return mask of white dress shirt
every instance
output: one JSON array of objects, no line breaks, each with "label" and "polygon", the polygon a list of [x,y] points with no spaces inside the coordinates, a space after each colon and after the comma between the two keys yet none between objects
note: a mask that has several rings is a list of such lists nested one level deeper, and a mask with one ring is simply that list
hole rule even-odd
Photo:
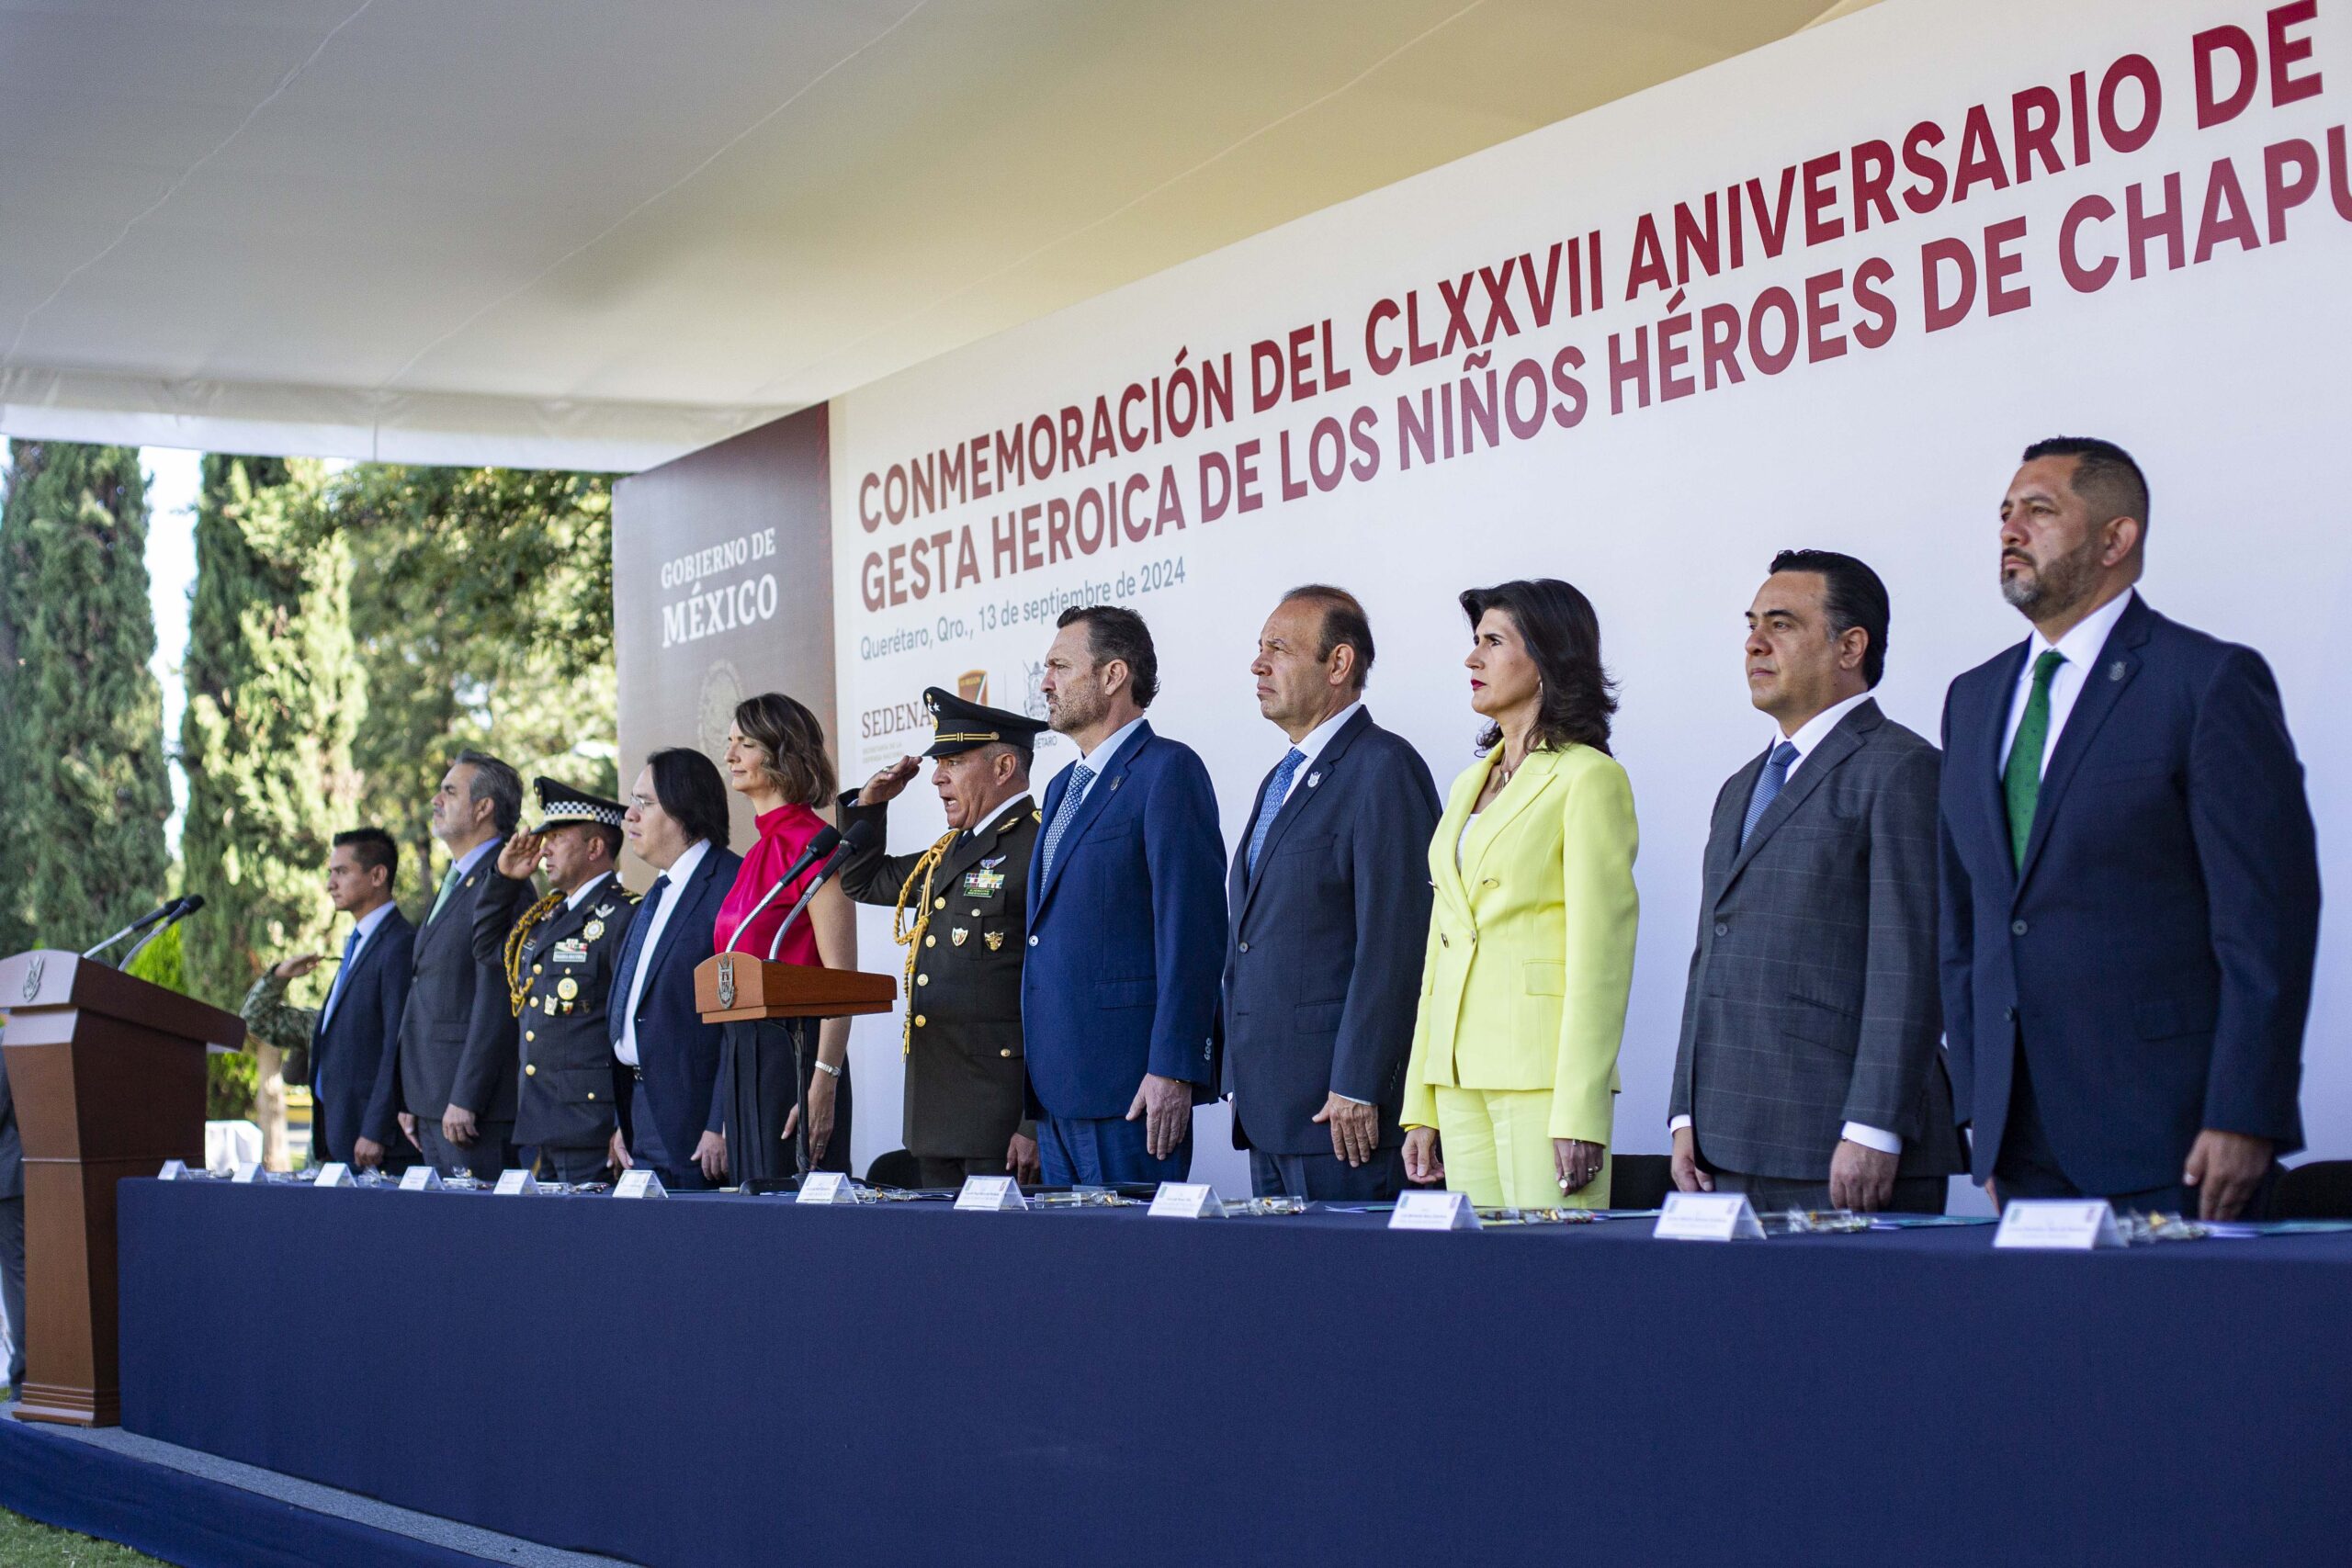
[{"label": "white dress shirt", "polygon": [[565,907],[567,911],[576,910],[596,887],[613,875],[611,872],[598,874],[566,897]]},{"label": "white dress shirt", "polygon": [[[1787,771],[1787,777],[1793,777],[1812,752],[1853,709],[1872,697],[1868,690],[1835,704],[1813,716],[1792,734],[1774,733],[1774,745],[1785,739],[1799,753]],[[1849,1121],[1841,1128],[1842,1138],[1884,1154],[1899,1155],[1903,1145],[1900,1136],[1889,1131]],[[1693,1124],[1689,1114],[1672,1118],[1668,1131],[1677,1131]]]},{"label": "white dress shirt", "polygon": [[348,976],[356,967],[372,935],[394,909],[395,904],[389,899],[357,919],[355,930],[357,940],[350,948],[337,975],[321,1015],[322,1027],[330,1021],[339,1003],[340,996]]},{"label": "white dress shirt", "polygon": [[1091,791],[1093,784],[1103,774],[1148,716],[1139,715],[1109,736],[1091,751],[1081,753],[1081,760],[1090,770],[1091,775],[1083,788],[1075,790],[1075,799],[1070,798],[1072,791],[1065,791],[1065,808],[1074,811]]},{"label": "white dress shirt", "polygon": [[2091,671],[2095,668],[2110,635],[2137,592],[2131,588],[2094,612],[2052,644],[2038,629],[2032,634],[2011,701],[1999,759],[2004,772],[2030,694],[2034,667],[2042,653],[2054,647],[2064,660],[2053,672],[2049,685],[2049,722],[2041,761],[2044,776],[2063,729]]},{"label": "white dress shirt", "polygon": [[1300,785],[1318,757],[1336,735],[1364,705],[1359,698],[1317,726],[1290,748],[1301,753],[1303,761],[1293,771],[1283,796],[1265,802],[1263,814],[1270,816],[1279,811]]},{"label": "white dress shirt", "polygon": [[623,1064],[635,1067],[640,1063],[635,1032],[635,1018],[657,947],[669,920],[681,903],[684,888],[709,851],[709,840],[697,840],[686,848],[662,874],[666,879],[660,902],[650,908],[640,904],[636,919],[646,925],[628,993],[625,1000],[622,1029],[615,1054]]}]

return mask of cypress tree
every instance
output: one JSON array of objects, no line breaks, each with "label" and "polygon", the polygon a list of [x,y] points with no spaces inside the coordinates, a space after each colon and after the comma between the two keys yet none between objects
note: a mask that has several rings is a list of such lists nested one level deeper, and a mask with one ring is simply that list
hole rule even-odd
[{"label": "cypress tree", "polygon": [[[350,755],[363,691],[349,626],[350,557],[341,539],[319,537],[313,523],[324,476],[316,462],[211,455],[204,457],[195,529],[197,568],[185,668],[187,698],[181,735],[181,761],[189,790],[181,841],[184,886],[209,900],[204,915],[183,929],[187,989],[205,1000],[232,1010],[263,967],[300,952],[326,951],[331,918],[321,877],[333,833],[347,827],[358,787]],[[277,1152],[283,1130],[275,1047],[255,1041],[258,1111],[268,1156]]]},{"label": "cypress tree", "polygon": [[0,953],[36,945],[80,950],[159,902],[166,886],[165,821],[171,809],[159,688],[149,667],[156,646],[146,564],[147,516],[143,479],[135,448],[15,440],[0,522]]}]

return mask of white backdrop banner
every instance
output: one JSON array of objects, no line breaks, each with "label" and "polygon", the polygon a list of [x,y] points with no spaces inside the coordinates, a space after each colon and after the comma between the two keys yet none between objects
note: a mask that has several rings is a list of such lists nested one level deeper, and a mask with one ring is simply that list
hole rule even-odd
[{"label": "white backdrop banner", "polygon": [[[1637,794],[1643,916],[1615,1135],[1630,1152],[1666,1147],[1665,1107],[1710,806],[1722,781],[1768,742],[1743,682],[1743,614],[1775,550],[1804,546],[1855,552],[1884,576],[1894,604],[1883,705],[1932,739],[1949,679],[2026,634],[1996,592],[1996,506],[2023,445],[2048,434],[2102,434],[2132,449],[2152,479],[2150,601],[2171,616],[2261,649],[2275,664],[2309,773],[2328,885],[2346,886],[2352,767],[2346,660],[2328,649],[2351,575],[2352,152],[2352,0],[1889,3],[1313,216],[837,400],[831,417],[843,785],[921,745],[922,688],[934,683],[1042,716],[1038,668],[1058,611],[1094,600],[1129,604],[1149,620],[1163,660],[1154,726],[1204,754],[1233,839],[1285,740],[1256,714],[1248,666],[1263,615],[1288,585],[1329,580],[1363,598],[1378,641],[1370,706],[1422,750],[1442,786],[1473,758],[1459,591],[1513,576],[1564,576],[1592,597],[1622,699],[1615,745]],[[2327,924],[2304,1100],[2314,1152],[2352,1154],[2352,1073],[2335,1046],[2346,1008],[2341,922]],[[898,1022],[861,1022],[859,1159],[897,1145]],[[1197,1168],[1229,1192],[1247,1186],[1220,1111],[1202,1113]],[[937,800],[918,787],[894,810],[893,848],[914,849],[942,829]],[[895,966],[885,910],[861,927],[866,967]],[[1075,753],[1057,739],[1040,753],[1037,787]]]}]

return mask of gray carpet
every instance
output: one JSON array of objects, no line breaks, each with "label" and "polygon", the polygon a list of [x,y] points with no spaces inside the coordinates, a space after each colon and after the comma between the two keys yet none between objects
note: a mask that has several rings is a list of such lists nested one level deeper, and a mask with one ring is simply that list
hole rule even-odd
[{"label": "gray carpet", "polygon": [[[47,1432],[101,1447],[130,1458],[179,1471],[315,1511],[517,1568],[626,1568],[623,1560],[560,1550],[388,1505],[368,1497],[126,1432],[119,1427],[87,1429],[62,1426],[44,1426]],[[0,1404],[0,1419],[9,1419],[7,1405]]]}]

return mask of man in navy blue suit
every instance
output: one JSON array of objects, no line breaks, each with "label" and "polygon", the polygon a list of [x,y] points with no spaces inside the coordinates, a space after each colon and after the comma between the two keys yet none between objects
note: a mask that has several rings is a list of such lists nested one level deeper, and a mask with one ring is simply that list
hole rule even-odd
[{"label": "man in navy blue suit", "polygon": [[1954,681],[1945,704],[1940,808],[1942,991],[1956,1108],[1973,1126],[1973,1174],[2001,1199],[2094,1196],[2131,1208],[2233,1218],[2261,1193],[2278,1155],[2302,1146],[2298,1094],[2320,900],[2313,828],[2277,687],[2260,655],[2166,620],[2138,597],[2149,515],[2146,480],[2129,455],[2107,441],[2064,437],[2030,446],[2001,506],[2001,592],[2034,626],[2030,638]]},{"label": "man in navy blue suit", "polygon": [[1224,848],[1207,769],[1192,749],[1157,735],[1143,716],[1158,690],[1156,650],[1142,618],[1126,608],[1096,605],[1065,611],[1046,660],[1042,687],[1052,728],[1076,743],[1081,758],[1047,786],[1031,872],[1022,1014],[1044,1182],[1049,1185],[1180,1181],[1190,1172],[1193,1106],[1213,1092],[1215,1018],[1226,931]]},{"label": "man in navy blue suit", "polygon": [[699,751],[673,748],[653,753],[632,786],[623,830],[639,854],[661,872],[639,906],[617,963],[607,1013],[627,1127],[613,1134],[612,1162],[622,1168],[650,1166],[667,1189],[701,1191],[724,1180],[728,1168],[723,1112],[718,1088],[722,1027],[703,1022],[695,1007],[693,971],[715,951],[715,918],[736,876],[741,858],[729,850],[728,790],[715,764]]},{"label": "man in navy blue suit", "polygon": [[1233,1097],[1236,1144],[1250,1148],[1254,1191],[1318,1200],[1386,1200],[1402,1187],[1401,1134],[1397,1126],[1431,898],[1427,855],[1442,807],[1429,767],[1408,742],[1374,723],[1362,697],[1374,653],[1367,615],[1352,594],[1319,583],[1291,590],[1264,624],[1251,667],[1261,712],[1286,734],[1291,745],[1261,785],[1227,876],[1231,930],[1224,972],[1224,1085]]},{"label": "man in navy blue suit", "polygon": [[395,1042],[413,973],[413,928],[393,902],[398,847],[387,831],[368,826],[334,836],[326,872],[328,897],[334,908],[354,919],[325,1002],[317,1012],[285,1006],[286,986],[326,962],[323,954],[309,954],[283,961],[265,973],[247,994],[243,1010],[251,1028],[265,1038],[296,1048],[287,1081],[309,1085],[313,1097],[311,1163],[340,1162],[357,1169],[405,1167],[410,1146],[400,1132]]}]

